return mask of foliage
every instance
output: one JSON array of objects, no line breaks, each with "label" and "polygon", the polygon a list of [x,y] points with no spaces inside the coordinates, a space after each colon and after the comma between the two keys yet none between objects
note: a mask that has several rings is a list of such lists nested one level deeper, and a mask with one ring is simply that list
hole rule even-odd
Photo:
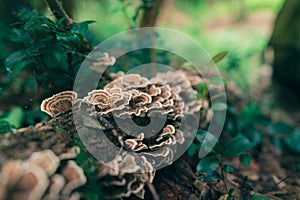
[{"label": "foliage", "polygon": [[15,127],[8,122],[4,120],[0,120],[0,134],[1,134],[13,131],[14,129],[15,131]]},{"label": "foliage", "polygon": [[15,77],[24,73],[31,73],[36,82],[32,89],[36,87],[43,90],[47,95],[55,93],[64,90],[68,90],[72,88],[74,79],[79,66],[84,58],[84,56],[87,52],[82,48],[85,36],[88,30],[88,25],[94,21],[87,21],[74,24],[71,30],[66,31],[60,27],[60,21],[55,22],[44,16],[36,16],[33,12],[21,11],[19,14],[19,21],[13,24],[13,34],[10,39],[22,48],[11,54],[5,61],[5,68],[10,72],[11,82],[15,81]]}]

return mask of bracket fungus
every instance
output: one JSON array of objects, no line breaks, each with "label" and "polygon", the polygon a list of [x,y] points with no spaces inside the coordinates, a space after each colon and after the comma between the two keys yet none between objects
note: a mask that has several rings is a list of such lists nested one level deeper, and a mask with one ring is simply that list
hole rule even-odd
[{"label": "bracket fungus", "polygon": [[79,187],[86,183],[86,178],[83,172],[83,169],[78,166],[74,161],[68,161],[67,165],[63,167],[62,173],[59,169],[61,163],[59,157],[54,154],[51,150],[47,149],[43,151],[35,152],[28,159],[22,160],[9,160],[4,163],[0,172],[0,199],[25,200],[37,200],[41,199],[45,200],[60,199],[66,200],[71,199],[79,199],[78,193],[74,191]]},{"label": "bracket fungus", "polygon": [[77,93],[72,91],[63,91],[48,98],[42,101],[41,105],[40,107],[41,111],[45,112],[51,116],[52,117],[53,117],[65,111],[72,110],[72,106],[77,98]]},{"label": "bracket fungus", "polygon": [[[212,113],[207,99],[196,99],[197,92],[188,80],[192,80],[194,85],[203,80],[185,72],[169,71],[157,73],[153,78],[142,77],[138,74],[128,74],[118,73],[111,76],[115,79],[100,89],[90,91],[83,99],[77,99],[77,93],[68,91],[60,93],[43,101],[41,109],[53,117],[71,108],[76,102],[80,102],[78,110],[73,113],[76,126],[82,132],[85,145],[90,147],[89,151],[94,155],[103,156],[96,165],[97,176],[101,186],[107,198],[120,198],[134,196],[143,198],[145,192],[144,188],[146,183],[152,183],[157,169],[170,164],[178,157],[178,146],[185,146],[193,139],[195,131],[187,124],[183,125],[186,121],[196,124],[196,128],[204,126],[208,123]],[[87,181],[79,166],[73,161],[69,161],[62,173],[65,183],[62,193],[70,195],[74,189],[83,185]],[[72,176],[68,176],[71,169],[75,171]],[[199,119],[198,115],[201,108],[203,110]],[[69,158],[67,154],[60,158]]]}]

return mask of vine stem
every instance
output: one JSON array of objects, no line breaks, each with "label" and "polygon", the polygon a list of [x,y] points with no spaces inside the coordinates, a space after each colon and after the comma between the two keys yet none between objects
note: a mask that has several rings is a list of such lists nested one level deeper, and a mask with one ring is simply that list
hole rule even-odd
[{"label": "vine stem", "polygon": [[227,188],[226,178],[223,170],[223,166],[224,168],[223,163],[222,156],[219,156],[219,162],[221,173],[221,177],[224,183],[225,188],[227,193],[229,193],[228,186]]}]

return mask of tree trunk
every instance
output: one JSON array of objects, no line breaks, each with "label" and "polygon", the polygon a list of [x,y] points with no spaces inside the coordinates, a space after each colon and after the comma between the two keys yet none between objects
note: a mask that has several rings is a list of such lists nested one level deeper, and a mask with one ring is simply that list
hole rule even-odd
[{"label": "tree trunk", "polygon": [[299,31],[300,23],[300,1],[290,0],[286,0],[276,19],[274,29],[270,40],[269,45],[274,48],[273,74],[273,80],[281,85],[285,85],[294,88],[299,88],[300,84],[300,35]]},{"label": "tree trunk", "polygon": [[145,9],[142,18],[141,22],[140,27],[154,27],[156,22],[157,17],[159,13],[160,8],[162,7],[163,1],[164,0],[153,0],[149,2],[146,1],[144,4],[145,4]]}]

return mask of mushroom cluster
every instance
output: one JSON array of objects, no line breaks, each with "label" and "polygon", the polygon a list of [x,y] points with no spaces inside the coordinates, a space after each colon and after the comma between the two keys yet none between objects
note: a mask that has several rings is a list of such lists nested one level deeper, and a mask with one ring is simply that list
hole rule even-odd
[{"label": "mushroom cluster", "polygon": [[[158,150],[162,147],[173,145],[177,143],[182,144],[187,136],[192,137],[191,133],[185,133],[185,138],[180,128],[182,117],[192,116],[202,108],[208,109],[208,101],[198,100],[193,97],[196,93],[188,82],[181,75],[171,71],[166,73],[158,73],[153,79],[148,79],[137,74],[129,74],[118,78],[108,84],[102,89],[89,92],[82,102],[91,106],[87,109],[91,116],[101,117],[109,121],[114,128],[115,132],[114,137],[119,140],[121,139],[119,146],[124,146],[135,152],[149,152]],[[151,122],[161,122],[164,122],[158,131],[155,127],[157,125]],[[111,135],[111,128],[104,132]],[[103,123],[100,119],[99,124]],[[152,123],[150,127],[149,123]]]},{"label": "mushroom cluster", "polygon": [[130,154],[118,155],[114,160],[107,163],[99,162],[97,170],[97,174],[103,184],[102,185],[102,190],[107,198],[117,199],[116,198],[128,197],[133,194],[142,199],[144,198],[145,191],[144,189],[145,183],[152,183],[155,173],[153,166],[149,163],[145,157],[137,158]]},{"label": "mushroom cluster", "polygon": [[[98,158],[95,154],[102,156],[106,156],[106,159],[100,159],[96,169],[101,185],[106,197],[115,198],[129,197],[133,194],[140,198],[144,197],[144,186],[148,183],[152,182],[155,174],[155,170],[162,167],[170,164],[175,160],[179,147],[191,141],[195,133],[195,129],[189,124],[193,122],[197,130],[199,122],[203,125],[208,123],[210,119],[209,112],[209,103],[207,99],[196,99],[197,92],[193,88],[189,81],[191,77],[182,72],[170,71],[157,73],[153,78],[142,77],[138,74],[130,74],[126,75],[118,74],[114,80],[101,89],[90,91],[87,96],[81,99],[77,99],[77,93],[66,91],[53,96],[43,101],[41,105],[41,109],[50,115],[55,116],[73,108],[74,119],[77,127],[85,144],[92,155]],[[200,115],[200,108],[204,111]]]},{"label": "mushroom cluster", "polygon": [[[87,181],[82,168],[77,165],[75,161],[68,159],[74,159],[79,151],[79,147],[73,147],[67,152],[57,156],[49,149],[33,153],[27,160],[11,160],[6,162],[2,167],[0,174],[0,199],[25,200],[37,200],[41,199],[46,200],[62,199],[69,200],[80,200],[80,194],[74,190],[86,183]],[[61,169],[58,169],[62,162],[66,162],[65,166]]]}]

